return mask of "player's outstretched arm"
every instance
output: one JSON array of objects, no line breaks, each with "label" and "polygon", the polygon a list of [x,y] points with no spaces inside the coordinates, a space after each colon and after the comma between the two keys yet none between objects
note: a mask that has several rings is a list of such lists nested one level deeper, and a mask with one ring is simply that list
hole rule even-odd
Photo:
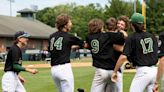
[{"label": "player's outstretched arm", "polygon": [[124,55],[120,55],[119,59],[118,60],[114,70],[112,74],[111,80],[114,82],[117,82],[118,78],[117,80],[117,72],[121,66],[127,59],[128,58]]},{"label": "player's outstretched arm", "polygon": [[38,73],[38,70],[36,69],[25,68],[26,71],[30,73],[34,74]]},{"label": "player's outstretched arm", "polygon": [[20,72],[21,71],[26,71],[31,73],[34,74],[38,73],[38,70],[37,69],[33,69],[22,67],[22,66],[18,64],[14,64],[13,67],[14,71]]}]

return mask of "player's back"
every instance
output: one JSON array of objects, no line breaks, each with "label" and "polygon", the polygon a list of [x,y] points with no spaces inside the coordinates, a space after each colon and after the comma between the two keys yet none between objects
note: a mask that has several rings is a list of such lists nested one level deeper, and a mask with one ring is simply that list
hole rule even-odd
[{"label": "player's back", "polygon": [[158,51],[158,47],[157,40],[155,36],[147,32],[136,32],[134,33],[127,39],[132,41],[130,41],[131,43],[131,47],[132,51],[130,55],[130,62],[131,60],[135,63],[132,64],[139,66],[151,66],[156,64],[158,60],[157,61],[158,57],[157,52]]},{"label": "player's back", "polygon": [[121,41],[124,41],[123,34],[121,33],[116,33],[108,32],[106,33],[96,33],[88,36],[87,41],[88,45],[89,44],[92,55],[93,61],[93,66],[105,69],[113,69],[115,65],[115,61],[113,59],[114,50],[113,48],[113,44],[118,43]]},{"label": "player's back", "polygon": [[60,64],[69,63],[70,61],[70,56],[71,46],[73,45],[77,45],[81,46],[83,45],[83,41],[82,41],[76,37],[66,32],[61,31],[57,31],[59,32],[56,32],[51,35],[50,34],[49,46],[49,50],[51,54],[51,65],[56,65]]}]

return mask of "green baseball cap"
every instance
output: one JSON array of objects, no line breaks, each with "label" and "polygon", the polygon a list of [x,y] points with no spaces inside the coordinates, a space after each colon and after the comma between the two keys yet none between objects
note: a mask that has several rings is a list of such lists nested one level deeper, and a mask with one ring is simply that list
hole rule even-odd
[{"label": "green baseball cap", "polygon": [[131,17],[130,21],[133,23],[144,23],[144,16],[142,14],[138,13],[134,13]]}]

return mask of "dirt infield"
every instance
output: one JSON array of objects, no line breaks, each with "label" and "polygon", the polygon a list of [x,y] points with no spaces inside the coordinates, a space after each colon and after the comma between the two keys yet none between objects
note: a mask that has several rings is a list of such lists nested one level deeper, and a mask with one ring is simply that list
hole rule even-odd
[{"label": "dirt infield", "polygon": [[[92,59],[93,58],[88,57],[90,58],[83,58],[79,59],[71,60],[71,63],[72,67],[92,67],[92,61],[91,63]],[[50,62],[41,62],[37,64],[32,64],[28,65],[30,64],[25,64],[24,67],[35,68],[50,68],[51,66],[50,67]],[[134,72],[137,70],[133,69],[125,69],[124,72]],[[0,67],[0,70],[3,70],[4,69],[3,65],[4,67],[4,63],[2,63]]]},{"label": "dirt infield", "polygon": [[[71,63],[72,67],[91,67],[92,66],[92,62],[78,62],[74,63]],[[27,65],[24,67],[35,68],[50,68],[51,67],[50,64],[34,64],[32,65]],[[136,72],[136,69],[128,69],[124,70],[124,72],[128,72],[128,73],[132,72]]]},{"label": "dirt infield", "polygon": [[[71,63],[72,67],[87,67],[92,66],[92,62],[78,62],[74,63]],[[34,64],[32,65],[27,65],[24,67],[35,68],[47,68],[51,67],[50,64]]]},{"label": "dirt infield", "polygon": [[[27,65],[23,65],[24,67],[33,68],[50,68],[51,67],[49,63],[44,63],[46,64],[35,64]],[[71,63],[72,67],[88,67],[92,66],[92,62],[74,62],[76,63]],[[3,70],[4,68],[5,67],[0,67],[0,70]]]}]

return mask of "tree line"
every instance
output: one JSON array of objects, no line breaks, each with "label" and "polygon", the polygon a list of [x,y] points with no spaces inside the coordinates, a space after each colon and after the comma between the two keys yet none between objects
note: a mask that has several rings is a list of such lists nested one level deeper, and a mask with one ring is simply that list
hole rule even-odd
[{"label": "tree line", "polygon": [[[100,18],[104,20],[104,21],[111,17],[115,17],[116,18],[122,15],[125,15],[129,17],[134,13],[134,2],[123,0],[108,0],[108,3],[103,7],[98,3],[94,4],[92,3],[85,6],[83,5],[78,5],[75,3],[60,5],[56,5],[58,6],[44,8],[44,9],[37,12],[36,17],[36,18],[44,23],[53,27],[55,26],[54,22],[57,15],[58,15],[61,13],[65,13],[69,14],[72,18],[73,26],[71,33],[75,33],[83,39],[85,39],[85,38],[88,33],[87,25],[90,19],[91,20],[93,18]],[[147,14],[146,20],[147,26],[147,31],[151,32],[152,33],[158,34],[164,30],[164,4],[161,3],[164,1],[164,0],[146,0],[146,16]],[[136,0],[136,11],[140,13],[142,12],[142,6],[141,2],[138,1],[140,0]]]}]

